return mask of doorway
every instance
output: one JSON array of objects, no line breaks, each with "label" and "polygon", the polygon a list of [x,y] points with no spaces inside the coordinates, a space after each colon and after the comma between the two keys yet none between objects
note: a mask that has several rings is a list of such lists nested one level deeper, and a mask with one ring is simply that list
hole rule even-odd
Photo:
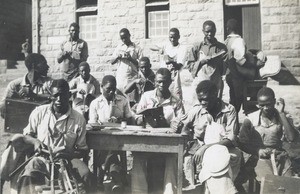
[{"label": "doorway", "polygon": [[262,48],[261,43],[261,21],[260,6],[259,4],[249,5],[248,5],[227,6],[224,2],[223,8],[224,8],[224,38],[225,40],[227,36],[226,29],[226,23],[229,19],[233,18],[237,20],[238,22],[239,29],[238,30],[238,34],[240,34],[243,38],[246,43],[248,51],[250,49],[260,49]]}]

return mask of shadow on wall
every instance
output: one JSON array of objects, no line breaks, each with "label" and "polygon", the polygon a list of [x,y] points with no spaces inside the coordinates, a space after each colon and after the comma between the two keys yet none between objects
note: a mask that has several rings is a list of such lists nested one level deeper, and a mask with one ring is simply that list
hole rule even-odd
[{"label": "shadow on wall", "polygon": [[276,81],[278,81],[280,85],[300,85],[299,81],[298,81],[295,77],[282,62],[281,64],[281,68],[280,72],[277,75],[270,77]]}]

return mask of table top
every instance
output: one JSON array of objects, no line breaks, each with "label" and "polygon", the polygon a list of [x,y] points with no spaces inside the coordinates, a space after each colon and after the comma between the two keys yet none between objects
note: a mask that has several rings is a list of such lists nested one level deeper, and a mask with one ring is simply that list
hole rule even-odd
[{"label": "table top", "polygon": [[91,130],[87,130],[87,134],[92,134],[90,135],[96,134],[100,134],[122,136],[126,135],[137,136],[151,136],[180,137],[184,137],[180,134],[169,132],[171,128],[153,128],[149,126],[150,127],[142,128],[141,126],[127,125],[126,128],[121,128],[121,124],[109,123],[110,124],[106,123],[102,125],[92,124],[88,124],[87,128]]}]

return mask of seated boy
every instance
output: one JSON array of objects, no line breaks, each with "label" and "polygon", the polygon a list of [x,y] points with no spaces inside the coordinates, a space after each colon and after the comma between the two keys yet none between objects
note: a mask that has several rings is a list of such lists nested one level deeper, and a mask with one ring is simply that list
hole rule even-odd
[{"label": "seated boy", "polygon": [[[148,186],[155,181],[157,182],[153,186],[156,190],[160,184],[163,188],[164,192],[169,194],[176,193],[176,174],[177,168],[176,161],[176,157],[172,154],[145,153],[133,152],[134,160],[133,159],[132,177],[131,175],[132,181],[131,180],[132,188],[132,193],[140,194],[141,193],[148,193]],[[170,127],[170,132],[176,132],[177,128],[178,118],[182,117],[183,112],[183,108],[182,101],[176,97],[170,92],[169,87],[172,81],[171,78],[171,72],[166,68],[160,68],[156,73],[155,79],[155,83],[156,89],[149,91],[145,92],[142,96],[140,101],[137,107],[137,112],[141,112],[143,110],[156,107],[162,107],[163,111],[164,121],[164,126],[159,126],[160,123],[156,123],[156,127]],[[142,124],[144,120],[142,115],[137,115],[137,124]],[[147,172],[153,175],[151,180],[150,180]]]},{"label": "seated boy", "polygon": [[7,87],[3,98],[0,103],[0,109],[1,115],[4,119],[6,109],[5,106],[5,98],[15,98],[32,100],[37,101],[43,101],[48,100],[49,95],[49,87],[51,83],[51,79],[47,75],[49,67],[46,60],[44,56],[36,53],[33,53],[28,55],[25,59],[25,65],[28,71],[26,75],[22,78],[18,78],[10,82]]},{"label": "seated boy", "polygon": [[[182,134],[185,135],[190,135],[194,140],[190,144],[192,148],[190,149],[189,153],[193,155],[193,161],[197,168],[197,172],[201,171],[201,166],[203,155],[206,149],[212,145],[219,144],[227,147],[231,156],[230,159],[230,166],[232,170],[232,181],[234,181],[238,173],[240,168],[241,156],[241,151],[235,147],[235,141],[237,130],[237,121],[236,114],[235,110],[233,106],[222,101],[218,96],[218,91],[216,85],[212,81],[208,80],[204,80],[197,85],[196,91],[199,103],[195,104],[193,108],[182,118],[181,122],[183,123]],[[211,125],[215,125],[212,128]]]},{"label": "seated boy", "polygon": [[[258,91],[257,95],[259,110],[248,115],[242,124],[239,135],[239,147],[245,152],[252,155],[251,156],[254,162],[255,170],[257,180],[260,181],[262,177],[268,174],[273,174],[281,176],[291,176],[291,162],[286,151],[282,147],[282,138],[290,142],[295,140],[297,132],[284,113],[285,104],[283,99],[280,99],[276,102],[274,91],[270,88],[264,87]],[[244,167],[243,169],[248,169]]]},{"label": "seated boy", "polygon": [[79,76],[73,79],[69,82],[70,90],[70,91],[73,95],[73,107],[80,112],[83,113],[87,112],[89,106],[92,100],[99,96],[101,94],[100,89],[100,85],[99,81],[90,74],[90,67],[88,63],[86,62],[81,62],[79,65]]},{"label": "seated boy", "polygon": [[[89,115],[89,123],[99,123],[101,124],[107,122],[117,123],[121,123],[121,121],[126,120],[129,124],[134,122],[133,115],[130,109],[128,100],[123,96],[116,93],[116,78],[111,75],[107,75],[103,77],[101,86],[102,90],[102,94],[97,98],[91,102],[90,106]],[[120,165],[117,152],[109,151],[100,151],[95,154],[100,154],[99,161],[94,161],[94,165],[100,166],[100,178],[99,182],[101,187],[102,185],[104,176],[106,171],[109,171],[112,177],[114,184],[112,188],[113,191],[122,190],[124,183],[124,173]]]},{"label": "seated boy", "polygon": [[131,107],[138,103],[140,99],[142,94],[147,91],[153,90],[155,88],[154,83],[155,75],[151,68],[151,64],[149,58],[147,57],[142,57],[139,62],[139,67],[138,78],[131,82],[126,86],[125,87],[124,92],[129,96],[130,102]]}]

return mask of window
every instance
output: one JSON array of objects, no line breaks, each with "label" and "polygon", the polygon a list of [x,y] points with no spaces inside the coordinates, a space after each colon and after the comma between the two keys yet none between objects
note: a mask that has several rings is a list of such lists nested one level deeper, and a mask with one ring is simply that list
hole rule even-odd
[{"label": "window", "polygon": [[146,38],[164,37],[168,36],[169,26],[169,1],[167,0],[159,0],[161,1],[155,0],[146,0]]},{"label": "window", "polygon": [[83,16],[79,17],[80,33],[81,38],[85,40],[95,40],[97,37],[97,16],[91,15],[89,16]]},{"label": "window", "polygon": [[245,5],[249,5],[258,4],[259,2],[259,0],[225,0],[225,5],[230,6]]},{"label": "window", "polygon": [[89,41],[96,40],[97,38],[97,0],[77,0],[77,4],[76,15],[78,23],[80,27],[80,38],[85,39],[83,40]]}]

